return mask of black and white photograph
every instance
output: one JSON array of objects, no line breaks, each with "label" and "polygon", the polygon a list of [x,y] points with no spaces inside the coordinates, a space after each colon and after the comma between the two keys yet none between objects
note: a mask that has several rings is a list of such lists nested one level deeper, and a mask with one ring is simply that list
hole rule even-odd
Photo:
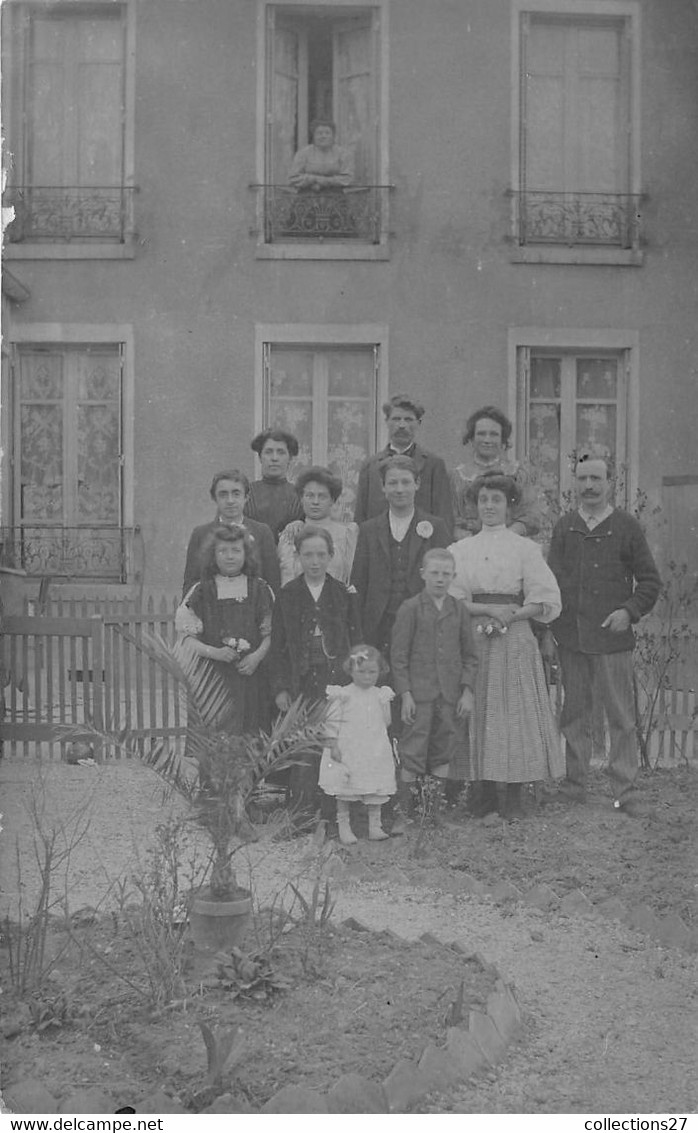
[{"label": "black and white photograph", "polygon": [[202,1115],[459,1115],[484,1133],[539,1115],[564,1130],[690,1130],[698,1105],[698,0],[1,0],[2,272],[0,407],[0,1127],[21,1128],[16,1115],[112,1116],[112,1129],[186,1130]]}]

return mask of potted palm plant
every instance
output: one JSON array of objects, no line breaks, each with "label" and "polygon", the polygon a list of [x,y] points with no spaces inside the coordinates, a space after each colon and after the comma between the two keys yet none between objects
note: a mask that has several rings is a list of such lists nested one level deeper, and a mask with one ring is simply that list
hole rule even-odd
[{"label": "potted palm plant", "polygon": [[323,703],[309,704],[299,698],[275,722],[269,732],[252,735],[231,735],[225,725],[233,710],[228,689],[215,671],[180,643],[172,648],[163,638],[143,633],[142,649],[173,678],[187,710],[187,740],[184,754],[162,740],[144,752],[140,746],[142,742],[125,731],[100,734],[100,741],[125,749],[154,770],[167,787],[186,802],[192,821],[205,833],[210,845],[210,868],[207,884],[194,896],[190,911],[190,930],[196,949],[205,953],[228,949],[239,941],[251,914],[251,894],[238,883],[233,866],[233,854],[244,843],[256,839],[256,831],[248,816],[248,805],[271,772],[285,769],[323,747],[327,709]]}]

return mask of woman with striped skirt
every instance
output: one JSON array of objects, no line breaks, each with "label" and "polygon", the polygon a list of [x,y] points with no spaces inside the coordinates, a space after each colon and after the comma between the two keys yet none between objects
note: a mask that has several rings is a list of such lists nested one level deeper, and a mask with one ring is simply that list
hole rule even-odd
[{"label": "woman with striped skirt", "polygon": [[558,585],[537,544],[507,528],[510,508],[518,503],[519,489],[513,478],[491,471],[474,482],[471,491],[483,528],[473,537],[459,541],[449,548],[456,561],[456,576],[450,593],[463,600],[473,619],[481,657],[475,686],[470,779],[479,784],[479,814],[496,809],[509,818],[522,817],[521,784],[565,775],[561,742],[551,708],[538,646],[530,625],[530,618],[546,624],[557,618],[561,607]]}]

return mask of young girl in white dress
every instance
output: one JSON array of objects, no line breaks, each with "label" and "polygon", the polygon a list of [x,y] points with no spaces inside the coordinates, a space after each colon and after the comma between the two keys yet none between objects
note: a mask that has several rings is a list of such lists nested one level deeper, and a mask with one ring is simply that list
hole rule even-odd
[{"label": "young girl in white dress", "polygon": [[390,670],[379,651],[369,645],[358,645],[353,647],[344,667],[353,680],[349,686],[328,686],[327,695],[331,708],[329,723],[335,734],[333,739],[323,753],[320,770],[319,784],[326,794],[336,797],[339,840],[344,846],[358,842],[350,826],[350,803],[362,801],[368,808],[369,840],[382,840],[388,838],[381,824],[381,808],[396,791],[395,769],[391,745],[387,730],[390,719],[390,703],[396,694],[387,686],[376,687],[378,680]]}]

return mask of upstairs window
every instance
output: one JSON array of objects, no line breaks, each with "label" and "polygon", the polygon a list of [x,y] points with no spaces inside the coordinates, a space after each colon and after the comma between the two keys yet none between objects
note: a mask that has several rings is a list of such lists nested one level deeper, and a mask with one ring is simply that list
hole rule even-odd
[{"label": "upstairs window", "polygon": [[5,34],[11,48],[6,92],[9,96],[8,139],[13,155],[12,179],[5,202],[15,208],[15,218],[7,233],[10,243],[124,243],[131,228],[131,200],[126,167],[126,104],[127,6],[122,4],[72,4],[45,5],[5,4]]},{"label": "upstairs window", "polygon": [[515,233],[518,246],[597,248],[637,251],[639,244],[640,199],[636,179],[636,109],[633,105],[634,25],[630,15],[524,11],[519,14],[519,62],[518,183],[515,187]]},{"label": "upstairs window", "polygon": [[[268,5],[266,9],[263,207],[264,240],[266,244],[329,241],[380,244],[385,233],[385,186],[381,185],[383,164],[382,160],[379,9],[321,5],[304,6]],[[336,128],[332,151],[339,174],[334,185],[299,186],[294,158],[316,142],[312,126],[317,120],[334,123]]]}]

